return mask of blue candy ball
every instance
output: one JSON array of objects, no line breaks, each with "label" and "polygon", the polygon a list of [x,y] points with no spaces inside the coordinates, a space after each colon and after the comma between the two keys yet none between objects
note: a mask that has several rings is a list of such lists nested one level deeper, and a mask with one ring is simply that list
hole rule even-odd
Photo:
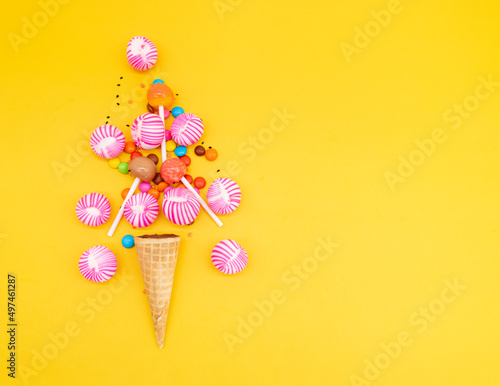
[{"label": "blue candy ball", "polygon": [[152,83],[152,84],[156,84],[159,83],[164,84],[164,81],[161,79],[155,79]]},{"label": "blue candy ball", "polygon": [[174,152],[176,156],[180,157],[187,154],[187,148],[184,146],[179,146],[175,148]]},{"label": "blue candy ball", "polygon": [[122,239],[122,245],[126,248],[130,248],[134,247],[135,243],[134,241],[134,237],[130,235],[125,235]]},{"label": "blue candy ball", "polygon": [[178,107],[174,107],[171,112],[174,118],[184,113],[184,110],[180,107],[176,106]]}]

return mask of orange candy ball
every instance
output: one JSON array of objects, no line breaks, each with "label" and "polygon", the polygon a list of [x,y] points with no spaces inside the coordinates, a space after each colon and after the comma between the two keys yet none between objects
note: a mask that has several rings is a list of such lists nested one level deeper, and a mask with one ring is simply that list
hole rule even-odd
[{"label": "orange candy ball", "polygon": [[190,184],[194,183],[193,182],[193,179],[191,175],[187,174],[184,176],[185,178],[189,183]]},{"label": "orange candy ball", "polygon": [[153,196],[157,199],[158,199],[160,194],[159,190],[155,189],[156,188],[151,188],[147,193],[152,195]]},{"label": "orange candy ball", "polygon": [[160,182],[157,186],[157,188],[156,188],[159,192],[163,192],[166,188],[167,186],[168,188],[168,184],[165,182]]},{"label": "orange candy ball", "polygon": [[201,189],[206,186],[206,180],[202,177],[196,177],[194,180],[194,186],[199,189]]},{"label": "orange candy ball", "polygon": [[189,156],[185,155],[178,158],[180,159],[187,165],[185,166],[189,166],[191,164],[191,160]]},{"label": "orange candy ball", "polygon": [[132,160],[137,157],[143,156],[141,152],[137,151],[134,151],[131,155],[131,160]]},{"label": "orange candy ball", "polygon": [[125,189],[121,192],[121,195],[124,200],[125,199],[130,189],[131,188],[127,188]]},{"label": "orange candy ball", "polygon": [[218,152],[214,149],[210,148],[205,151],[205,156],[208,161],[212,161],[216,160],[218,156]]},{"label": "orange candy ball", "polygon": [[125,150],[125,152],[130,154],[136,151],[137,148],[134,142],[132,141],[127,141],[125,144],[124,152]]}]

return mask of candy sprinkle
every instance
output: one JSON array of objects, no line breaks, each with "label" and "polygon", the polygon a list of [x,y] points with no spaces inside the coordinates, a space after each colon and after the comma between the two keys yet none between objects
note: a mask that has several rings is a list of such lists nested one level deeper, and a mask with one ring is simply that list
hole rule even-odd
[{"label": "candy sprinkle", "polygon": [[132,104],[134,102],[132,100],[128,100],[128,104]]},{"label": "candy sprinkle", "polygon": [[188,237],[192,237],[194,235],[191,233],[192,232],[188,233]]},{"label": "candy sprinkle", "polygon": [[142,82],[140,85],[141,88],[144,88],[145,86]]}]

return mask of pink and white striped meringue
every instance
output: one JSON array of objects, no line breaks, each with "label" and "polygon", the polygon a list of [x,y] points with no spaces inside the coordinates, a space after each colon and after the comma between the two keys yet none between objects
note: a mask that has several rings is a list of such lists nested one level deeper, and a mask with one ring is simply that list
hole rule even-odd
[{"label": "pink and white striped meringue", "polygon": [[241,190],[237,183],[228,178],[218,178],[211,184],[207,192],[207,199],[209,207],[216,213],[222,215],[228,214],[234,212],[241,202]]},{"label": "pink and white striped meringue", "polygon": [[189,146],[193,144],[199,140],[204,132],[204,128],[202,120],[197,116],[191,113],[184,113],[177,116],[174,120],[171,125],[171,132],[173,140],[178,144],[184,146]]},{"label": "pink and white striped meringue", "polygon": [[248,262],[248,254],[240,244],[235,241],[230,239],[225,239],[216,244],[211,253],[211,259],[215,268],[222,273],[227,274],[234,274],[243,270],[246,266]]},{"label": "pink and white striped meringue", "polygon": [[102,158],[109,159],[117,157],[123,150],[125,146],[125,136],[117,127],[107,124],[109,125],[101,125],[92,132],[90,139],[90,145],[95,154]]},{"label": "pink and white striped meringue", "polygon": [[144,71],[148,70],[153,67],[157,60],[158,54],[156,46],[148,39],[144,37],[140,36],[136,36],[131,39],[128,43],[127,48],[127,59],[130,65],[135,69],[139,71]]},{"label": "pink and white striped meringue", "polygon": [[163,211],[167,219],[177,225],[187,225],[192,223],[197,217],[200,211],[200,204],[192,193],[187,188],[175,188],[164,192]]},{"label": "pink and white striped meringue", "polygon": [[131,135],[133,140],[139,148],[146,150],[151,150],[156,148],[161,145],[162,142],[165,135],[165,129],[163,120],[158,115],[149,113],[145,113],[137,117],[134,121],[131,128]]},{"label": "pink and white striped meringue", "polygon": [[80,198],[76,206],[76,216],[82,223],[88,226],[99,226],[105,223],[109,219],[111,207],[110,203],[107,197],[99,193],[89,193]]},{"label": "pink and white striped meringue", "polygon": [[79,269],[81,273],[87,280],[95,282],[103,282],[108,280],[115,274],[117,267],[117,260],[115,255],[109,248],[100,245],[89,248],[81,256],[79,262]]},{"label": "pink and white striped meringue", "polygon": [[146,227],[152,224],[157,218],[159,211],[159,205],[156,199],[150,193],[139,193],[133,195],[126,203],[124,209],[124,215],[127,221],[134,227]]}]

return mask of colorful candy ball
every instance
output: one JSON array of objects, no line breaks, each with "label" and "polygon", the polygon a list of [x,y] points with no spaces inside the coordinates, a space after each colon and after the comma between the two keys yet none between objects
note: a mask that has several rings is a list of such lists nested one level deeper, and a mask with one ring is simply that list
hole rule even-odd
[{"label": "colorful candy ball", "polygon": [[139,190],[142,192],[147,192],[151,189],[151,185],[150,182],[141,181],[139,185]]},{"label": "colorful candy ball", "polygon": [[145,113],[137,117],[132,124],[131,131],[132,138],[139,148],[146,150],[151,150],[156,148],[161,145],[165,134],[165,129],[163,121],[157,114]]},{"label": "colorful candy ball", "polygon": [[118,165],[118,170],[123,174],[127,174],[129,170],[129,164],[127,162],[123,162]]},{"label": "colorful candy ball", "polygon": [[146,227],[152,224],[157,218],[159,210],[159,205],[157,200],[151,195],[147,193],[139,193],[132,196],[125,204],[124,211],[124,215],[127,221],[134,227]]},{"label": "colorful candy ball", "polygon": [[172,184],[180,181],[182,177],[186,174],[187,170],[187,165],[178,158],[170,158],[162,163],[160,171],[162,179],[167,183]]},{"label": "colorful candy ball", "polygon": [[209,207],[216,213],[222,215],[228,214],[234,212],[241,202],[241,190],[237,183],[228,178],[217,178],[210,186],[207,192],[207,199]]},{"label": "colorful candy ball", "polygon": [[170,129],[166,129],[165,132],[165,141],[167,141],[171,140],[172,137]]},{"label": "colorful candy ball", "polygon": [[87,280],[100,283],[108,280],[115,274],[117,267],[117,260],[115,255],[109,248],[100,245],[87,249],[81,256],[79,262],[79,269],[81,273]]},{"label": "colorful candy ball", "polygon": [[101,125],[92,132],[90,139],[90,146],[95,154],[102,158],[109,159],[117,157],[123,150],[125,146],[125,136],[117,127],[110,125]]},{"label": "colorful candy ball", "polygon": [[108,165],[112,168],[117,169],[119,165],[121,162],[119,158],[113,158],[108,161]]},{"label": "colorful candy ball", "polygon": [[192,223],[198,215],[200,211],[200,204],[192,193],[186,189],[175,188],[164,192],[163,211],[167,219],[177,225],[187,225]]},{"label": "colorful candy ball", "polygon": [[197,116],[191,113],[183,113],[175,118],[171,126],[172,137],[177,144],[184,146],[189,146],[193,144],[199,140],[204,132],[204,128],[202,120]]},{"label": "colorful candy ball", "polygon": [[175,118],[184,113],[184,112],[183,108],[177,106],[172,109],[172,114],[174,118]]},{"label": "colorful candy ball", "polygon": [[88,226],[99,226],[105,223],[110,218],[111,206],[109,200],[103,194],[97,193],[89,193],[80,198],[76,206],[76,216],[82,223]]},{"label": "colorful candy ball", "polygon": [[230,239],[222,240],[212,249],[211,258],[212,262],[215,268],[222,273],[227,274],[234,274],[242,271],[246,266],[248,262],[248,254],[240,244],[235,241]]},{"label": "colorful candy ball", "polygon": [[187,154],[187,148],[184,146],[179,146],[175,148],[174,152],[177,157],[181,157]]},{"label": "colorful candy ball", "polygon": [[127,47],[127,59],[130,65],[135,69],[139,71],[146,71],[153,67],[157,60],[158,53],[156,48],[154,44],[148,39],[144,37],[140,36],[136,36],[129,41]]},{"label": "colorful candy ball", "polygon": [[122,245],[126,248],[132,248],[135,244],[134,237],[130,235],[125,235],[122,239]]}]

